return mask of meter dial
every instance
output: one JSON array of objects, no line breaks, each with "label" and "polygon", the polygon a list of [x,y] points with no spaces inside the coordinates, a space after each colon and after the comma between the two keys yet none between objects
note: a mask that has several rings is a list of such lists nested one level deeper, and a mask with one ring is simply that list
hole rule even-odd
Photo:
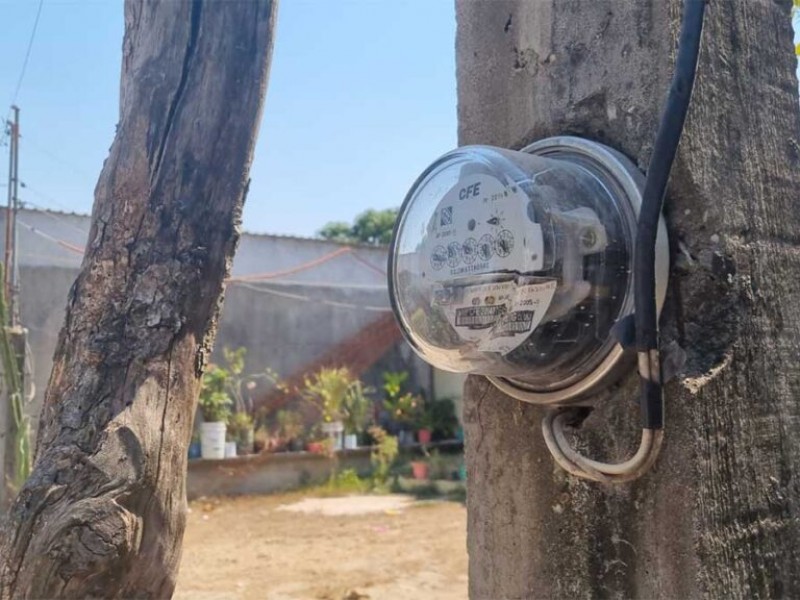
[{"label": "meter dial", "polygon": [[478,247],[478,255],[481,261],[489,261],[492,257],[494,253],[494,238],[489,234],[484,234],[480,239]]},{"label": "meter dial", "polygon": [[438,271],[442,269],[447,262],[448,258],[448,253],[444,246],[440,245],[436,246],[431,254],[430,262],[433,269]]},{"label": "meter dial", "polygon": [[467,264],[473,264],[478,256],[478,242],[474,238],[470,237],[464,243],[462,247],[462,257],[466,265]]},{"label": "meter dial", "polygon": [[498,235],[495,241],[495,251],[498,256],[505,257],[509,256],[514,247],[514,235],[508,230],[502,230]]},{"label": "meter dial", "polygon": [[452,242],[448,245],[447,252],[447,262],[449,267],[453,268],[457,267],[461,260],[461,255],[462,249],[461,245],[457,242]]}]

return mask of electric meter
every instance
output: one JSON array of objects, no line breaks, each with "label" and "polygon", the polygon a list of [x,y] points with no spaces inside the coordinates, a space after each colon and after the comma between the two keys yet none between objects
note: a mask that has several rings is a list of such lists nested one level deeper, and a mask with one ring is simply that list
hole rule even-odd
[{"label": "electric meter", "polygon": [[[485,146],[466,146],[448,153],[434,162],[414,184],[402,205],[394,233],[389,260],[389,285],[393,308],[405,337],[424,360],[446,371],[483,374],[512,395],[537,402],[558,403],[579,398],[615,376],[624,352],[610,333],[615,323],[633,312],[633,253],[643,176],[626,157],[598,143],[572,137],[556,137],[537,142],[519,152]],[[668,272],[667,233],[662,219],[659,225],[656,265],[658,307],[663,302]]]}]

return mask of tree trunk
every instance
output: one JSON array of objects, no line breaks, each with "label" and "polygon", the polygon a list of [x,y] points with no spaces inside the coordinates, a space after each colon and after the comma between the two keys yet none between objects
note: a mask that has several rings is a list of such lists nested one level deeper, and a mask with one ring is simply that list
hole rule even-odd
[{"label": "tree trunk", "polygon": [[165,598],[173,592],[185,522],[185,482],[187,453],[201,374],[212,343],[224,284],[237,241],[240,216],[266,86],[277,1],[127,1],[122,63],[120,121],[115,139],[97,185],[92,226],[81,271],[72,289],[40,421],[34,471],[13,505],[0,550],[0,598],[111,597]]},{"label": "tree trunk", "polygon": [[[660,598],[800,596],[800,435],[800,303],[800,126],[789,0],[714,0],[709,6],[693,103],[672,176],[666,208],[672,247],[672,272],[662,328],[664,341],[675,340],[688,352],[688,363],[666,392],[666,442],[656,468],[637,483],[608,487],[575,479],[554,466],[539,431],[543,410],[506,397],[479,376],[470,378],[465,389],[471,598],[622,597]],[[514,148],[552,134],[577,134],[610,144],[645,167],[669,83],[681,9],[680,0],[577,0],[458,1],[459,137],[462,144],[485,143]],[[602,399],[578,433],[582,450],[600,458],[620,459],[634,448],[638,434],[637,375],[633,374],[618,389]]]}]

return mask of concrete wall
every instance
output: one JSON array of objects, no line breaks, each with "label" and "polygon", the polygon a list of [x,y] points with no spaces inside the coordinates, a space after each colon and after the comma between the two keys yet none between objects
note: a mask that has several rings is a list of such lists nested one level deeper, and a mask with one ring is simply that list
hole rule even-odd
[{"label": "concrete wall", "polygon": [[[248,350],[247,367],[248,371],[260,371],[268,367],[282,376],[288,377],[389,311],[385,274],[387,255],[386,248],[360,246],[342,254],[343,245],[318,240],[244,233],[233,266],[220,324],[213,360],[222,361],[221,348],[245,346]],[[50,372],[52,357],[63,321],[68,292],[78,272],[90,221],[88,216],[29,210],[19,212],[18,223],[21,320],[28,329],[34,369],[35,400],[30,410],[35,425]],[[387,370],[409,370],[417,388],[431,389],[431,369],[416,357],[404,341],[382,356],[364,378],[369,385],[380,386],[380,372]],[[297,266],[324,259],[337,251],[341,253],[311,268],[288,273]],[[254,276],[281,273],[279,277],[258,280]],[[4,213],[0,213],[0,241],[4,230]]]},{"label": "concrete wall", "polygon": [[370,471],[370,447],[338,452],[335,459],[326,456],[304,452],[280,453],[266,453],[221,460],[193,460],[188,463],[187,498],[191,500],[205,496],[231,496],[251,494],[264,494],[296,489],[305,485],[320,484],[326,481],[334,470],[352,469],[361,474]]}]

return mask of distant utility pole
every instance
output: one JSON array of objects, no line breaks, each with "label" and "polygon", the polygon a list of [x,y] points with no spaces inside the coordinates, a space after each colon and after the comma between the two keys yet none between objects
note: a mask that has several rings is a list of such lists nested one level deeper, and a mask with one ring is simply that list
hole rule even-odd
[{"label": "distant utility pole", "polygon": [[18,319],[18,309],[16,299],[18,290],[17,273],[18,268],[17,261],[17,234],[16,219],[19,206],[18,191],[19,178],[18,173],[19,139],[19,108],[15,105],[11,107],[13,114],[13,121],[6,122],[10,132],[9,166],[5,240],[4,267],[4,276],[3,280],[4,292],[8,304],[11,326],[16,326]]}]

